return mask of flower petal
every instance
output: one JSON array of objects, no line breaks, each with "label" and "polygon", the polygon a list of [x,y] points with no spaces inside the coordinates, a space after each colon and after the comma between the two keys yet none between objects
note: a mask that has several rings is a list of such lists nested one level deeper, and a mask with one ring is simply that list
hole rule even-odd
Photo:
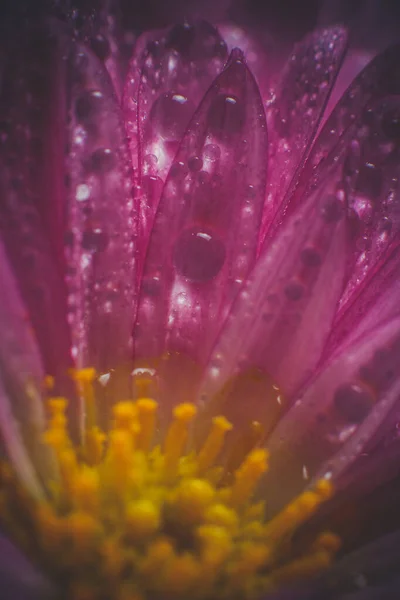
[{"label": "flower petal", "polygon": [[263,218],[263,225],[261,233],[262,242],[278,212],[283,213],[288,199],[296,184],[300,170],[308,154],[338,71],[341,65],[346,47],[347,37],[346,31],[340,27],[333,27],[314,32],[296,45],[286,65],[276,90],[272,90],[271,99],[267,105],[267,119],[270,136],[269,165],[267,195]]},{"label": "flower petal", "polygon": [[[318,361],[332,322],[337,302],[341,292],[345,265],[345,227],[344,210],[340,200],[333,193],[336,178],[332,176],[324,187],[316,191],[304,204],[281,228],[272,242],[264,251],[234,305],[213,351],[200,392],[200,398],[203,403],[208,403],[227,382],[255,368],[263,373],[268,374],[285,394],[291,395],[310,373]],[[249,420],[251,415],[260,413],[268,430],[273,426],[277,411],[276,402],[269,402],[269,387],[260,391],[256,400],[259,406],[249,405],[245,398],[239,403],[241,419]],[[230,412],[229,400],[223,410]]]},{"label": "flower petal", "polygon": [[205,21],[201,21],[192,25],[178,25],[165,30],[149,32],[142,35],[137,42],[130,65],[124,92],[123,105],[133,164],[138,173],[139,190],[140,258],[144,258],[148,238],[163,186],[180,141],[198,104],[215,77],[220,73],[227,58],[226,46],[216,29]]},{"label": "flower petal", "polygon": [[0,165],[0,231],[25,303],[29,311],[43,357],[46,372],[57,375],[70,365],[70,339],[66,319],[66,290],[62,275],[63,263],[62,249],[63,227],[63,181],[64,177],[63,156],[65,137],[61,124],[65,118],[60,93],[60,73],[57,69],[62,63],[60,46],[55,36],[51,35],[48,30],[30,28],[25,30],[14,46],[10,46],[2,78],[0,139],[1,160]]},{"label": "flower petal", "polygon": [[50,467],[47,448],[43,446],[40,439],[44,429],[44,414],[41,397],[41,390],[44,374],[39,353],[27,315],[9,266],[3,246],[0,244],[0,280],[3,284],[0,300],[0,431],[2,443],[21,480],[33,494],[40,497],[43,493],[34,466],[38,469],[39,474],[45,474]]},{"label": "flower petal", "polygon": [[286,502],[305,486],[307,479],[315,480],[325,476],[336,479],[354,462],[400,396],[400,317],[366,334],[335,356],[315,378],[278,425],[268,444],[271,454],[271,468],[264,485],[272,485],[275,496],[269,501],[272,510]]},{"label": "flower petal", "polygon": [[183,352],[199,363],[204,365],[221,324],[243,280],[255,261],[257,236],[265,190],[267,135],[262,101],[256,84],[241,54],[238,50],[233,53],[226,68],[207,93],[189,126],[168,176],[152,233],[143,277],[137,329],[135,333],[136,356],[145,358],[161,356],[165,351]]},{"label": "flower petal", "polygon": [[400,557],[400,531],[395,531],[345,556],[329,569],[321,578],[321,595],[316,595],[315,600],[323,599],[332,600],[393,600],[398,597],[398,593],[400,589],[400,580],[398,576],[398,565]]},{"label": "flower petal", "polygon": [[399,166],[398,145],[399,141],[398,120],[400,112],[400,65],[398,44],[375,58],[359,75],[344,95],[322,129],[303,172],[298,188],[307,187],[315,171],[335,150],[344,138],[348,137],[348,152],[344,172],[344,193],[348,196],[351,252],[349,254],[349,270],[350,278],[342,298],[338,320],[352,304],[363,287],[367,287],[369,282],[398,242],[400,223],[398,177]]},{"label": "flower petal", "polygon": [[27,560],[4,536],[0,535],[0,585],[2,592],[2,600],[51,600],[56,598],[56,592],[49,583],[43,578],[41,574],[34,570]]},{"label": "flower petal", "polygon": [[103,373],[128,361],[131,355],[131,335],[134,316],[135,288],[135,263],[136,213],[132,196],[133,176],[129,160],[121,111],[109,76],[103,65],[87,47],[71,42],[68,49],[66,69],[67,85],[71,100],[69,133],[70,143],[68,162],[70,175],[68,195],[66,249],[69,316],[73,341],[72,352],[78,366],[91,365]]}]

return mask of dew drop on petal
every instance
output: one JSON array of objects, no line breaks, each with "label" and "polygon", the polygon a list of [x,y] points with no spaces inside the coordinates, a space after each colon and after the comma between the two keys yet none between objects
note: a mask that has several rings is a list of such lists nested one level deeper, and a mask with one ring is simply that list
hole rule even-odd
[{"label": "dew drop on petal", "polygon": [[335,223],[341,220],[344,215],[344,207],[341,201],[337,197],[333,195],[328,195],[322,205],[321,212],[323,219],[328,223]]},{"label": "dew drop on petal", "polygon": [[321,256],[319,252],[315,248],[310,246],[303,249],[301,253],[301,259],[304,265],[308,267],[319,267],[321,264]]},{"label": "dew drop on petal", "polygon": [[169,92],[160,96],[155,102],[152,108],[150,118],[154,128],[164,139],[171,140],[179,140],[183,135],[189,119],[193,111],[191,104],[185,96],[173,92]]},{"label": "dew drop on petal", "polygon": [[97,56],[101,60],[105,60],[109,57],[110,53],[110,46],[109,42],[103,35],[99,34],[91,39],[90,44],[93,51]]},{"label": "dew drop on petal", "polygon": [[299,281],[293,280],[294,281],[289,281],[284,290],[286,296],[288,300],[297,301],[301,299],[304,293],[305,289],[303,284]]},{"label": "dew drop on petal", "polygon": [[208,121],[210,130],[215,136],[219,138],[236,134],[240,132],[245,121],[244,106],[238,98],[232,95],[226,94],[219,94],[215,99],[210,107],[208,115]]},{"label": "dew drop on petal", "polygon": [[225,246],[215,233],[206,232],[197,228],[192,228],[183,231],[177,240],[174,247],[173,256],[174,263],[180,274],[191,281],[204,282],[210,281],[218,275],[225,261]]},{"label": "dew drop on petal", "polygon": [[103,108],[104,100],[103,94],[97,90],[92,90],[82,94],[77,100],[75,106],[75,111],[78,121],[82,122],[86,122],[92,120],[95,116],[97,112]]},{"label": "dew drop on petal", "polygon": [[106,233],[100,229],[91,229],[83,232],[82,237],[82,247],[86,250],[94,252],[104,251],[107,247],[108,243],[108,237]]},{"label": "dew drop on petal", "polygon": [[221,152],[219,146],[218,146],[214,144],[209,144],[204,147],[203,154],[204,158],[212,162],[216,161],[220,158]]},{"label": "dew drop on petal", "polygon": [[76,200],[81,201],[85,201],[89,199],[90,195],[90,189],[88,185],[84,184],[81,184],[77,186],[76,191]]},{"label": "dew drop on petal", "polygon": [[381,127],[384,134],[391,140],[400,141],[400,112],[398,108],[394,108],[386,111],[382,117],[381,123]]},{"label": "dew drop on petal", "polygon": [[89,160],[89,169],[95,173],[102,174],[111,171],[115,167],[116,163],[116,157],[114,153],[108,148],[99,148],[93,152]]},{"label": "dew drop on petal", "polygon": [[197,156],[193,156],[189,158],[188,162],[188,166],[191,171],[196,172],[201,170],[203,166],[203,162],[201,158]]},{"label": "dew drop on petal", "polygon": [[336,390],[333,401],[336,410],[343,419],[350,423],[359,423],[366,417],[374,404],[375,398],[373,391],[369,387],[359,383],[343,384]]}]

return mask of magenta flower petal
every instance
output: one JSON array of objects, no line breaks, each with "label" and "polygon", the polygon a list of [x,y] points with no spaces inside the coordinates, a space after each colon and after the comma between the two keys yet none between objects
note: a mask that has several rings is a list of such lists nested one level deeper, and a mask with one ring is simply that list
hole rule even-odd
[{"label": "magenta flower petal", "polygon": [[393,250],[388,258],[378,269],[374,269],[368,276],[367,285],[365,281],[352,296],[351,300],[346,305],[346,309],[341,311],[337,316],[324,353],[326,358],[342,344],[347,344],[365,332],[388,320],[393,318],[400,313],[399,299],[400,295],[400,249],[397,245]]},{"label": "magenta flower petal", "polygon": [[132,195],[133,176],[129,161],[121,110],[109,76],[102,63],[85,46],[74,44],[68,49],[67,82],[71,100],[69,135],[69,167],[70,177],[68,193],[66,249],[69,320],[72,332],[72,352],[77,366],[91,365],[103,372],[129,361],[131,354],[131,337],[135,308],[135,264],[136,214]]},{"label": "magenta flower petal", "polygon": [[70,337],[66,320],[66,291],[62,272],[64,268],[63,245],[64,207],[63,203],[64,159],[65,136],[61,124],[65,118],[61,99],[62,91],[60,74],[61,49],[56,39],[43,28],[24,30],[24,35],[10,49],[10,59],[6,63],[2,74],[0,140],[1,161],[0,166],[0,232],[24,301],[29,311],[44,361],[46,372],[54,375],[62,373],[70,364]]},{"label": "magenta flower petal", "polygon": [[307,186],[313,172],[329,155],[333,156],[340,141],[347,137],[349,147],[344,172],[345,178],[343,191],[348,197],[350,224],[350,236],[349,271],[351,275],[342,299],[338,319],[343,315],[383,262],[391,251],[392,245],[398,241],[399,228],[397,175],[399,162],[397,149],[399,136],[398,127],[400,80],[400,69],[398,60],[399,46],[395,46],[377,57],[362,71],[342,98],[325,124],[315,144],[301,179],[300,188]]},{"label": "magenta flower petal", "polygon": [[[317,364],[334,316],[336,305],[341,293],[345,268],[345,228],[344,209],[340,201],[332,192],[335,188],[335,178],[333,175],[324,188],[317,190],[279,230],[274,240],[263,253],[235,303],[224,328],[218,340],[207,368],[200,395],[204,402],[209,401],[226,382],[237,376],[242,372],[255,367],[269,375],[285,394],[291,395]],[[260,390],[259,402],[264,402],[264,419],[268,420],[269,411],[276,411],[276,406],[264,401],[269,389]],[[246,416],[248,406],[242,403],[242,419]]]},{"label": "magenta flower petal", "polygon": [[230,305],[255,260],[258,229],[265,191],[267,138],[264,112],[258,88],[240,53],[233,52],[227,67],[210,88],[189,126],[168,176],[153,229],[143,276],[137,328],[135,332],[136,356],[140,358],[159,357],[166,351],[183,352],[201,364],[206,360],[212,344]]},{"label": "magenta flower petal", "polygon": [[276,494],[270,506],[278,507],[300,491],[308,481],[327,476],[337,479],[358,456],[400,396],[400,319],[398,318],[364,335],[333,358],[325,368],[316,377],[278,425],[268,443],[271,454],[271,468],[265,482],[266,486],[271,484]]},{"label": "magenta flower petal", "polygon": [[165,180],[181,139],[198,104],[215,77],[220,73],[227,58],[226,46],[216,29],[203,21],[192,25],[177,25],[170,29],[143,34],[138,40],[128,73],[123,102],[127,130],[129,137],[133,165],[137,172],[139,186],[138,193],[140,205],[139,216],[141,243],[139,249],[140,257],[143,258],[154,216]]},{"label": "magenta flower petal", "polygon": [[267,105],[267,118],[270,137],[268,183],[261,236],[263,240],[278,211],[284,211],[290,193],[294,188],[304,162],[307,157],[330,93],[343,59],[347,40],[346,31],[338,26],[312,33],[294,47],[276,89],[271,91],[271,99]]},{"label": "magenta flower petal", "polygon": [[0,249],[0,280],[2,284],[0,300],[0,439],[13,462],[22,481],[39,497],[41,496],[41,487],[33,464],[40,468],[43,475],[50,466],[47,455],[47,448],[42,445],[40,437],[44,430],[45,424],[44,412],[41,402],[41,390],[44,374],[39,351],[30,324],[29,319],[10,269],[4,249],[1,244]]}]

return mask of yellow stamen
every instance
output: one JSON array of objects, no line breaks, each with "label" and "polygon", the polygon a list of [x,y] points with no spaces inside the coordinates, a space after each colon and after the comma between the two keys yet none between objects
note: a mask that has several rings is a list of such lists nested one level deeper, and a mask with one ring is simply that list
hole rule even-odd
[{"label": "yellow stamen", "polygon": [[149,398],[142,398],[137,401],[138,419],[140,428],[137,442],[138,448],[146,452],[150,449],[153,438],[155,427],[155,423],[157,404],[155,401]]},{"label": "yellow stamen", "polygon": [[71,370],[71,374],[76,383],[78,392],[84,402],[86,415],[86,428],[88,429],[96,424],[96,410],[94,388],[94,382],[96,378],[96,370],[92,368],[85,368],[83,369]]},{"label": "yellow stamen", "polygon": [[164,447],[165,465],[165,475],[167,479],[173,478],[176,474],[178,466],[179,460],[185,447],[188,435],[188,428],[190,423],[194,418],[196,414],[196,407],[192,404],[187,403],[176,406],[173,413],[174,419],[167,433]]},{"label": "yellow stamen", "polygon": [[224,417],[220,416],[218,417],[214,417],[212,421],[212,428],[198,456],[198,473],[202,474],[213,465],[223,446],[226,433],[232,429],[232,425]]},{"label": "yellow stamen", "polygon": [[262,449],[256,449],[249,453],[243,463],[235,473],[235,481],[233,485],[230,499],[233,506],[239,506],[247,502],[252,495],[262,474],[267,470],[267,462],[268,454],[266,450]]},{"label": "yellow stamen", "polygon": [[22,539],[18,518],[21,509],[28,522],[24,546],[42,570],[47,570],[54,581],[62,581],[66,596],[75,600],[158,600],[162,598],[180,600],[192,597],[198,600],[223,599],[252,600],[287,582],[300,580],[328,566],[341,545],[339,538],[330,532],[322,532],[301,547],[292,541],[297,529],[332,495],[332,484],[324,479],[295,499],[268,523],[264,518],[264,503],[252,501],[257,485],[267,468],[268,451],[256,447],[262,430],[255,425],[252,435],[247,435],[247,447],[229,456],[225,468],[216,464],[221,454],[226,459],[225,441],[232,426],[223,416],[214,416],[198,453],[189,443],[189,433],[196,415],[196,407],[189,403],[176,406],[163,444],[153,447],[158,405],[149,397],[120,401],[113,406],[111,427],[107,434],[101,432],[95,419],[94,370],[89,369],[73,374],[91,416],[82,446],[75,447],[69,434],[66,398],[53,397],[48,400],[48,427],[42,439],[53,451],[60,478],[47,483],[49,497],[47,502],[27,500],[10,469],[0,469],[0,515],[8,520],[8,530],[18,541]]}]

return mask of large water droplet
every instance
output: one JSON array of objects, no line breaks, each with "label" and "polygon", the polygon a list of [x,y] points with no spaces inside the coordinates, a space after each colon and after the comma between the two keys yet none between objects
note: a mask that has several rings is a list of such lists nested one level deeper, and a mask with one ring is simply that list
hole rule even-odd
[{"label": "large water droplet", "polygon": [[385,135],[391,140],[400,141],[400,108],[393,108],[386,111],[382,117],[381,124],[382,130]]},{"label": "large water droplet", "polygon": [[179,140],[183,135],[193,110],[192,105],[185,96],[172,92],[168,92],[159,97],[155,102],[152,108],[150,118],[157,133],[167,140]]},{"label": "large water droplet", "polygon": [[103,94],[97,90],[93,90],[86,92],[77,98],[75,106],[75,111],[77,119],[81,122],[91,121],[102,108],[104,100]]},{"label": "large water droplet", "polygon": [[367,415],[371,409],[375,401],[375,396],[371,388],[360,383],[343,384],[336,390],[333,401],[335,407],[341,418],[350,423],[360,423]]},{"label": "large water droplet", "polygon": [[107,248],[108,242],[108,235],[102,230],[98,228],[84,231],[82,235],[82,247],[86,250],[97,252],[103,251]]},{"label": "large water droplet", "polygon": [[227,94],[219,94],[214,100],[209,110],[208,119],[210,129],[214,135],[221,138],[239,133],[243,126],[245,118],[244,107],[241,101],[235,96]]},{"label": "large water droplet", "polygon": [[344,207],[342,203],[336,196],[332,195],[328,195],[325,199],[322,206],[321,211],[322,216],[327,223],[334,223],[339,221],[344,215]]},{"label": "large water droplet", "polygon": [[89,161],[89,168],[94,172],[99,174],[109,172],[115,167],[116,163],[116,158],[114,153],[108,148],[100,148],[93,152]]},{"label": "large water droplet", "polygon": [[206,282],[217,276],[223,266],[225,259],[225,247],[222,241],[213,233],[208,232],[203,229],[194,228],[183,231],[175,243],[173,259],[176,267],[180,274],[190,280],[200,282]]}]

